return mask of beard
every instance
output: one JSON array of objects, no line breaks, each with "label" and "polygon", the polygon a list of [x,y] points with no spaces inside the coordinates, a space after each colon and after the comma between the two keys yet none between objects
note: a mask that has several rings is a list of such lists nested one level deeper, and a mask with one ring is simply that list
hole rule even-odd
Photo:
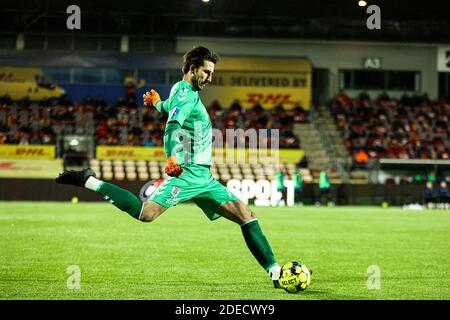
[{"label": "beard", "polygon": [[207,81],[203,82],[202,79],[194,74],[192,77],[193,90],[194,89],[196,91],[200,91],[209,83],[205,82]]}]

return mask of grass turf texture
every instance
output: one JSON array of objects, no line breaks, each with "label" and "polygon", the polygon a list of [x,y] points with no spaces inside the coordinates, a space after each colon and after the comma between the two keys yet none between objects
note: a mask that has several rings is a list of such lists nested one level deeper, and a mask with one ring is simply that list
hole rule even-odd
[{"label": "grass turf texture", "polygon": [[[0,202],[1,263],[0,268],[0,299],[225,299],[229,300],[252,299],[450,299],[450,250],[450,211],[407,211],[393,208],[385,209],[372,207],[300,208],[253,208],[259,217],[261,225],[280,263],[299,258],[314,271],[311,285],[306,291],[296,294],[289,294],[283,290],[273,289],[271,281],[247,249],[239,227],[223,218],[211,223],[196,206],[187,204],[170,209],[154,222],[149,224],[136,221],[107,203],[77,203]],[[80,290],[67,288],[67,268],[72,265],[80,266],[81,274],[81,286]],[[367,283],[370,275],[367,268],[372,265],[379,266],[381,273],[380,290],[368,290]]]}]

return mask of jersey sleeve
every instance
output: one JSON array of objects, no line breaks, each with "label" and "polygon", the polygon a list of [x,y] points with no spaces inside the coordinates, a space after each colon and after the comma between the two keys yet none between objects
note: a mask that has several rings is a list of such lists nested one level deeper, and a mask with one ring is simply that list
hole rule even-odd
[{"label": "jersey sleeve", "polygon": [[172,100],[170,104],[170,110],[168,119],[166,123],[174,122],[178,122],[181,126],[192,112],[194,108],[193,99],[190,97],[177,94]]},{"label": "jersey sleeve", "polygon": [[170,104],[168,100],[164,101],[164,102],[160,100],[156,103],[155,108],[156,108],[158,112],[163,113],[168,113],[169,106]]}]

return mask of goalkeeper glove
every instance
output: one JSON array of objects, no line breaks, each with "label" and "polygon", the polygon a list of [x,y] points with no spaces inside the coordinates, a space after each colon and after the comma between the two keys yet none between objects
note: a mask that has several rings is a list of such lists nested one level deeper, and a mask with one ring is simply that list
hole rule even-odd
[{"label": "goalkeeper glove", "polygon": [[143,95],[144,105],[148,105],[150,102],[152,106],[156,107],[156,103],[161,100],[160,97],[160,95],[153,89],[150,90]]},{"label": "goalkeeper glove", "polygon": [[175,156],[172,156],[167,159],[167,165],[165,169],[165,173],[170,176],[175,177],[177,177],[183,174],[184,171],[182,167],[178,164]]}]

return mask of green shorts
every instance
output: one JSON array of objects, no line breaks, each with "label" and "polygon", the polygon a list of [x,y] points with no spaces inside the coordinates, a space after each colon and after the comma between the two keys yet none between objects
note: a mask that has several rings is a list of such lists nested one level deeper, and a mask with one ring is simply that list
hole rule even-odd
[{"label": "green shorts", "polygon": [[234,195],[228,189],[212,177],[209,167],[197,165],[187,165],[183,166],[184,172],[180,177],[167,177],[152,194],[148,200],[155,202],[162,206],[168,208],[189,200],[193,200],[196,205],[201,208],[210,220],[215,220],[221,216],[216,212],[219,207],[226,202],[240,200]]}]

